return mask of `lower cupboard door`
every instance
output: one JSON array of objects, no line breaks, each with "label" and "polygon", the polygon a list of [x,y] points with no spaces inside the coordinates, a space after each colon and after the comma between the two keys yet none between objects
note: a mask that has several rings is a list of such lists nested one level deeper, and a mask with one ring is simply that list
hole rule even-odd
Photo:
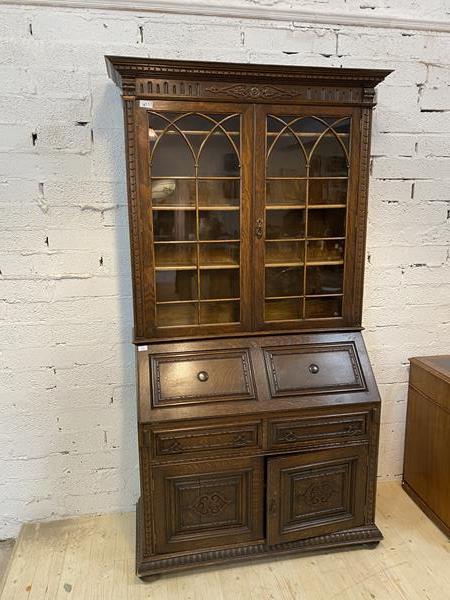
[{"label": "lower cupboard door", "polygon": [[269,459],[267,489],[268,498],[267,509],[267,537],[270,545],[318,536],[358,526],[364,523],[365,496],[367,473],[367,449],[363,446],[330,449],[322,451]]},{"label": "lower cupboard door", "polygon": [[179,465],[158,466],[153,469],[153,514],[155,537],[154,545],[157,553],[168,553],[201,549],[207,549],[263,539],[263,464],[261,458],[238,458],[227,460],[217,460]]}]

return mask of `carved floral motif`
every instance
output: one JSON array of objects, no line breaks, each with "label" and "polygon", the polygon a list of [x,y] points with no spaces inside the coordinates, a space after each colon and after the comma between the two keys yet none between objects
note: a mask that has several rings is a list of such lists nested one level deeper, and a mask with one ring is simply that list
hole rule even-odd
[{"label": "carved floral motif", "polygon": [[199,496],[191,507],[193,510],[202,516],[210,515],[214,515],[218,514],[224,510],[226,506],[230,504],[230,501],[222,497],[219,493],[214,493],[210,495],[206,494]]},{"label": "carved floral motif", "polygon": [[320,504],[324,504],[328,503],[332,496],[338,493],[338,492],[332,485],[329,481],[324,481],[320,482],[316,482],[311,484],[302,494],[298,494],[298,497],[302,499],[307,505],[312,506],[316,506]]},{"label": "carved floral motif", "polygon": [[212,86],[205,89],[205,91],[216,94],[225,94],[240,98],[253,99],[267,99],[287,97],[294,97],[300,94],[297,90],[286,90],[271,86],[246,85],[242,84],[237,84],[229,86],[223,87]]}]

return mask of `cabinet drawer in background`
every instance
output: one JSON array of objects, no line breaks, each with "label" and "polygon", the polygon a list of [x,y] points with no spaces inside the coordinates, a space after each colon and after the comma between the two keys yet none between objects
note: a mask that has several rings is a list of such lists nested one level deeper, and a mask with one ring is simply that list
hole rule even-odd
[{"label": "cabinet drawer in background", "polygon": [[196,426],[180,428],[171,428],[148,430],[144,432],[144,444],[151,447],[153,456],[159,458],[197,455],[202,452],[221,451],[225,450],[230,451],[248,449],[259,449],[262,445],[261,423],[253,421],[241,424],[229,424],[210,426]]},{"label": "cabinet drawer in background", "polygon": [[363,411],[358,413],[335,415],[320,417],[296,418],[275,420],[269,421],[268,444],[270,449],[286,449],[299,446],[315,445],[341,440],[363,439],[367,437],[368,429],[368,413]]},{"label": "cabinet drawer in background", "polygon": [[423,366],[419,359],[411,358],[411,362],[409,380],[411,386],[432,400],[446,411],[450,411],[450,382],[446,376],[438,372],[433,372]]},{"label": "cabinet drawer in background", "polygon": [[241,400],[256,400],[255,387],[249,349],[236,349],[202,351],[153,355],[150,358],[151,381],[153,406],[158,407],[196,403]]},{"label": "cabinet drawer in background", "polygon": [[352,391],[363,391],[367,389],[356,348],[352,341],[343,343],[303,344],[274,347],[267,347],[263,348],[268,379],[272,398],[301,396],[313,394],[337,393]]}]

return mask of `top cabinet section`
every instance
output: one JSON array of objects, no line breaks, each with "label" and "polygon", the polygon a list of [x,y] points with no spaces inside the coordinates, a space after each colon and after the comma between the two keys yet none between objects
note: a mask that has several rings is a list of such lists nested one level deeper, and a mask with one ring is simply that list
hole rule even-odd
[{"label": "top cabinet section", "polygon": [[365,238],[370,122],[374,87],[388,72],[194,63],[108,57],[107,61],[111,76],[124,89],[136,342],[158,338],[199,337],[263,331],[342,328],[360,326]]}]

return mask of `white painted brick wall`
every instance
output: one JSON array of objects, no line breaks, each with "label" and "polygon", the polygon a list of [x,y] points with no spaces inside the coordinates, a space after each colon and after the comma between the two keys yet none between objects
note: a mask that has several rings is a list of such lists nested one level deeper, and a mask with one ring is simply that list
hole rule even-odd
[{"label": "white painted brick wall", "polygon": [[[11,7],[0,10],[0,379],[1,391],[0,414],[0,538],[15,535],[22,521],[88,513],[131,509],[139,493],[135,425],[134,353],[130,342],[132,318],[121,97],[105,73],[104,54],[118,54],[193,59],[395,69],[395,73],[381,86],[375,111],[364,311],[365,337],[383,398],[379,476],[385,479],[401,475],[409,356],[449,352],[450,319],[450,34],[216,18]],[[308,0],[301,8],[365,14],[407,14],[411,18],[449,19],[446,0],[356,1]],[[289,8],[293,2],[260,0],[261,5]],[[235,0],[236,6],[254,3],[247,0]]]}]

